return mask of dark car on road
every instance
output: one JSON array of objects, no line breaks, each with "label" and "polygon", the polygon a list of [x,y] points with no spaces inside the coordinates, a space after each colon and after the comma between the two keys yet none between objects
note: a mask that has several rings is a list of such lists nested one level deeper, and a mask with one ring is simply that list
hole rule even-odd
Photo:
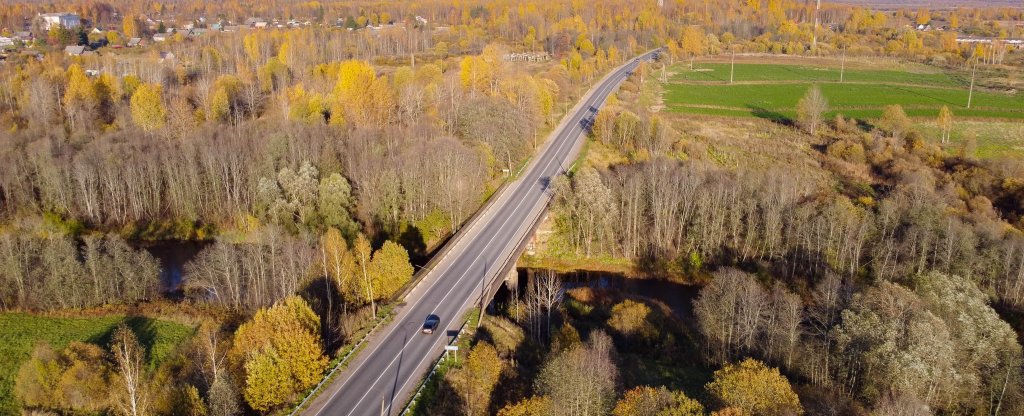
[{"label": "dark car on road", "polygon": [[430,314],[426,319],[423,325],[422,329],[422,333],[427,334],[432,334],[438,326],[440,322],[440,318],[436,315]]}]

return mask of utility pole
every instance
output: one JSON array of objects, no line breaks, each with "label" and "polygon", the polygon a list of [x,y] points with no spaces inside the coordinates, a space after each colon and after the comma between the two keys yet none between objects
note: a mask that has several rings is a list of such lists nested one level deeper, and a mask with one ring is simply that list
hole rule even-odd
[{"label": "utility pole", "polygon": [[734,50],[732,50],[731,61],[731,67],[729,84],[733,84],[734,79],[735,59],[735,48],[730,48]]},{"label": "utility pole", "polygon": [[819,21],[819,12],[820,8],[821,0],[816,0],[816,6],[814,14],[814,25],[812,43],[812,50],[816,50],[816,45],[818,33]]},{"label": "utility pole", "polygon": [[973,95],[973,91],[975,80],[977,65],[978,60],[975,58],[974,66],[972,70],[972,76],[970,85],[969,94],[967,105],[966,109],[970,109],[971,107]]},{"label": "utility pole", "polygon": [[841,65],[841,70],[839,83],[843,83],[844,81],[845,63],[846,59],[846,49],[844,48],[842,56]]}]

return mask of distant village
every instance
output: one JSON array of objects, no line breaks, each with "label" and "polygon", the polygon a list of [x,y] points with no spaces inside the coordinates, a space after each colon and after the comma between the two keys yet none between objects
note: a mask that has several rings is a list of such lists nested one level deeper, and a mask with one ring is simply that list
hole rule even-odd
[{"label": "distant village", "polygon": [[[172,41],[184,41],[214,33],[272,29],[283,30],[313,26],[344,30],[366,30],[405,29],[409,27],[426,27],[428,20],[418,15],[408,21],[395,21],[386,16],[372,20],[364,16],[340,18],[330,22],[316,23],[307,19],[266,19],[258,17],[251,17],[239,22],[223,19],[212,20],[202,17],[180,23],[176,18],[153,18],[141,15],[137,19],[137,37],[124,33],[124,22],[100,27],[74,13],[68,12],[40,13],[32,19],[26,18],[24,27],[17,31],[4,30],[0,35],[0,62],[12,53],[40,54],[45,47],[63,46],[65,53],[71,56],[87,56],[100,53],[105,49],[132,48]],[[444,26],[432,28],[436,31],[446,30]],[[115,14],[118,19],[124,18]]]}]

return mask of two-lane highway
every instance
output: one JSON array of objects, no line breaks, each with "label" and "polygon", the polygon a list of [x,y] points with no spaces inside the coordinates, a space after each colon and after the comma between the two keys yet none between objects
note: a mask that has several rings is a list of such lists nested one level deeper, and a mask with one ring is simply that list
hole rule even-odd
[{"label": "two-lane highway", "polygon": [[[341,416],[393,415],[398,414],[433,362],[441,353],[448,339],[446,331],[460,328],[465,312],[479,300],[485,285],[493,280],[549,202],[551,178],[564,173],[578,152],[585,132],[584,128],[607,98],[630,73],[641,59],[649,59],[656,52],[652,51],[619,67],[604,78],[592,89],[555,130],[520,179],[510,185],[471,226],[460,232],[465,233],[405,299],[405,305],[399,307],[394,321],[373,335],[367,345],[332,384],[328,385],[306,410],[306,414]],[[425,319],[430,314],[439,316],[442,322],[432,336],[419,333]]]}]

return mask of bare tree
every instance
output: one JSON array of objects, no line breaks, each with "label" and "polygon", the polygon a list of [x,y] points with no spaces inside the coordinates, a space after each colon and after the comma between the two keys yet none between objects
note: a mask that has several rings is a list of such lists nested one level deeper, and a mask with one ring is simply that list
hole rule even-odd
[{"label": "bare tree", "polygon": [[140,416],[148,413],[148,399],[146,391],[144,352],[133,331],[122,323],[114,332],[112,347],[111,351],[116,365],[119,386],[123,395],[118,402],[118,406],[121,413],[130,416]]}]

